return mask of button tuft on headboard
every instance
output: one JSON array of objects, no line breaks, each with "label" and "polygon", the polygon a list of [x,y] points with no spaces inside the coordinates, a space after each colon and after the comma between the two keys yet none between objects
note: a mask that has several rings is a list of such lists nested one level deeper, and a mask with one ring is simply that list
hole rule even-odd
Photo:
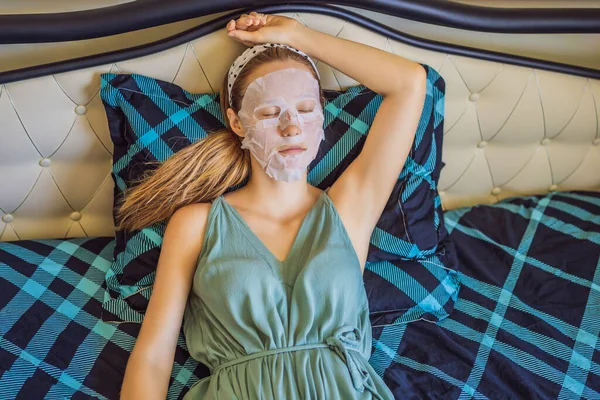
[{"label": "button tuft on headboard", "polygon": [[473,102],[477,102],[479,99],[479,94],[477,93],[472,93],[469,97],[469,101]]},{"label": "button tuft on headboard", "polygon": [[83,115],[86,114],[87,110],[87,107],[84,105],[78,105],[75,109],[75,113],[79,115]]}]

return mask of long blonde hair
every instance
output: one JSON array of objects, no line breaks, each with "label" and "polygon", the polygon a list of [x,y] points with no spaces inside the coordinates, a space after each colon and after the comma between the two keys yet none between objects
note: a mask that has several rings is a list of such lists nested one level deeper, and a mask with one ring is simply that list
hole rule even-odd
[{"label": "long blonde hair", "polygon": [[[225,112],[229,106],[226,73],[220,91],[220,106],[227,127],[210,133],[204,138],[197,141],[175,153],[163,162],[159,161],[151,161],[146,164],[157,168],[149,169],[138,179],[129,183],[133,186],[125,191],[118,201],[116,215],[116,230],[126,230],[135,231],[169,219],[178,208],[194,203],[209,202],[224,193],[231,187],[242,184],[249,176],[251,170],[250,153],[241,148],[241,138],[232,130]],[[258,54],[247,63],[238,74],[232,89],[232,108],[237,114],[241,106],[242,98],[248,84],[246,81],[249,74],[260,65],[274,61],[295,60],[304,64],[310,69],[315,79],[319,79],[309,61],[301,55],[279,46],[274,46]],[[319,88],[321,92],[321,107],[325,105],[319,81]]]}]

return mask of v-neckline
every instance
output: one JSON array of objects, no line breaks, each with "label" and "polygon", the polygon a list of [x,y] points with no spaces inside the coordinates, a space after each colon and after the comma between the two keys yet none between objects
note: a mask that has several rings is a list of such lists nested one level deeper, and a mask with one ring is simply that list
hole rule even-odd
[{"label": "v-neckline", "polygon": [[223,195],[220,196],[222,202],[232,213],[246,232],[243,232],[247,238],[251,241],[258,251],[262,253],[264,257],[268,258],[275,264],[280,266],[286,263],[297,252],[297,248],[300,244],[299,239],[307,228],[308,219],[323,199],[326,192],[322,191],[317,200],[306,214],[302,221],[290,248],[284,260],[278,259],[274,254],[263,242],[258,236],[250,227],[238,211],[224,199]]}]

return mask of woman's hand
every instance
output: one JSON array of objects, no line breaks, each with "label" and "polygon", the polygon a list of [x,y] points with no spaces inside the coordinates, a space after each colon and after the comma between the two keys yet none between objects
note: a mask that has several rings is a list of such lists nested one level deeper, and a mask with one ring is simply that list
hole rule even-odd
[{"label": "woman's hand", "polygon": [[252,12],[249,14],[243,14],[236,20],[232,20],[226,25],[228,36],[250,47],[256,44],[269,43],[278,43],[291,45],[292,39],[302,25],[294,19],[282,16],[263,14]]}]

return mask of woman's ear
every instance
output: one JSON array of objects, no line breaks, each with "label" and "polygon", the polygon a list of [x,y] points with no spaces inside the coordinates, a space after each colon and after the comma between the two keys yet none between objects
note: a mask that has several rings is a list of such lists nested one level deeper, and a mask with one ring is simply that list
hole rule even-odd
[{"label": "woman's ear", "polygon": [[226,112],[229,123],[230,126],[234,133],[241,137],[245,137],[245,133],[240,119],[236,114],[232,108],[228,108]]}]

